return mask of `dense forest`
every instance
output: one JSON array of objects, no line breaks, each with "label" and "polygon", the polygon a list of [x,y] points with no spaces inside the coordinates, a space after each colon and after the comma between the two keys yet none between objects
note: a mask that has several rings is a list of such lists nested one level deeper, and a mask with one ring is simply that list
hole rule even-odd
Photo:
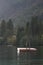
[{"label": "dense forest", "polygon": [[[34,47],[38,49],[38,58],[40,55],[41,59],[43,55],[42,51],[43,53],[43,20],[39,19],[38,16],[34,16],[31,18],[31,22],[28,21],[28,23],[27,21],[25,27],[21,26],[23,27],[17,26],[16,30],[15,29],[13,23],[13,22],[10,18],[8,22],[7,22],[4,20],[1,21],[0,26],[0,45],[2,45],[6,44],[6,45],[10,44],[14,45],[18,47],[27,47],[25,46],[29,47],[29,43],[30,43],[30,47]],[[27,42],[27,46],[26,44]],[[14,30],[15,30],[15,31],[14,31]],[[15,32],[16,31],[16,33]]]},{"label": "dense forest", "polygon": [[[26,41],[28,41],[28,45],[27,46],[29,45],[29,40],[31,42],[31,46],[32,46],[32,42],[34,46],[34,43],[38,43],[40,44],[35,44],[37,45],[43,45],[42,42],[43,44],[43,20],[39,19],[38,16],[34,16],[36,17],[32,17],[31,22],[27,21],[29,22],[26,22],[26,26],[24,27],[22,27],[18,26],[14,32],[14,28],[15,30],[13,23],[13,22],[10,18],[8,22],[7,22],[4,20],[1,21],[0,28],[0,41],[2,42],[3,40],[4,43],[8,41],[7,38],[10,39],[8,38],[13,38],[11,37],[15,35],[16,37],[16,45],[25,46],[26,45]],[[12,41],[14,44],[14,39]],[[16,34],[14,34],[15,32],[16,30]],[[2,38],[2,39],[1,40],[1,38]],[[41,44],[40,43],[41,42]]]}]

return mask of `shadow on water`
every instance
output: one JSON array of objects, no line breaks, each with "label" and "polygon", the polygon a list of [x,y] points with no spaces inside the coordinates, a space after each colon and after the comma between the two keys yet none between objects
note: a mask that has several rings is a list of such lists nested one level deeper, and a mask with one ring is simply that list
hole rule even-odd
[{"label": "shadow on water", "polygon": [[[0,65],[29,65],[29,63],[30,61],[30,65],[43,65],[43,59],[39,58],[38,59],[38,55],[35,55],[33,54],[34,55],[30,54],[30,60],[29,57],[29,53],[24,53],[19,55],[19,58],[17,55],[17,50],[16,46],[12,46],[4,45],[0,45]],[[20,59],[17,59],[18,58]]]},{"label": "shadow on water", "polygon": [[16,47],[14,46],[2,45],[0,45],[0,65],[17,65],[16,62]]}]

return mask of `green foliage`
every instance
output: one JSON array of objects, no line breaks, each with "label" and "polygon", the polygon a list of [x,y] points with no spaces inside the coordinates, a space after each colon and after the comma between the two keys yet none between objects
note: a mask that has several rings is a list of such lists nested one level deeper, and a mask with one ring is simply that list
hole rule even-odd
[{"label": "green foliage", "polygon": [[19,38],[20,40],[19,36],[20,32],[19,28],[20,30],[19,26],[17,30],[16,41],[17,46],[19,43]]},{"label": "green foliage", "polygon": [[36,16],[37,17],[32,17],[31,24],[32,35],[37,35],[39,32],[38,21],[38,17]]},{"label": "green foliage", "polygon": [[6,24],[5,20],[2,20],[1,25],[1,36],[3,36],[4,37],[6,33]]},{"label": "green foliage", "polygon": [[25,28],[21,27],[22,28],[18,27],[17,32],[16,39],[16,43],[18,46],[23,44],[19,44],[22,43],[20,41],[24,35],[24,29]]},{"label": "green foliage", "polygon": [[26,35],[30,34],[29,33],[29,22],[27,22],[26,27]]},{"label": "green foliage", "polygon": [[14,28],[13,23],[11,19],[9,19],[9,21],[7,23],[7,32],[8,36],[11,35],[13,35]]},{"label": "green foliage", "polygon": [[14,32],[14,28],[13,23],[10,18],[9,21],[8,20],[7,24],[5,20],[2,20],[1,25],[1,37],[3,37],[3,41],[5,42],[6,41],[7,43],[7,37],[12,36]]},{"label": "green foliage", "polygon": [[[35,45],[37,40],[38,41],[43,40],[43,35],[42,37],[43,33],[43,21],[39,20],[37,16],[33,17],[32,16],[31,22],[27,22],[25,27],[19,27],[17,28],[16,39],[16,43],[18,46],[21,45],[26,45],[26,41],[27,41],[29,45],[29,41],[31,37],[31,42],[32,40],[35,41]],[[1,36],[2,36],[4,41],[7,41],[7,37],[9,39],[9,37],[12,37],[14,33],[14,28],[13,23],[11,19],[10,18],[6,24],[5,20],[2,20],[1,25]],[[13,41],[11,39],[14,39],[12,38],[10,38],[10,40]],[[24,30],[24,28],[25,28],[25,29]],[[31,33],[32,33],[32,34],[31,35]],[[32,42],[32,44],[33,44],[33,43]]]}]

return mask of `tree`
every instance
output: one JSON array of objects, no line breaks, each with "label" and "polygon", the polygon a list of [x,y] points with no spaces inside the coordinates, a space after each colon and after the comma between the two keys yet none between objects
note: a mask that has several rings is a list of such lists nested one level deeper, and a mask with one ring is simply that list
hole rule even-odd
[{"label": "tree", "polygon": [[19,46],[20,36],[19,38],[20,34],[20,28],[19,26],[17,30],[16,41],[16,46]]},{"label": "tree", "polygon": [[27,22],[26,27],[26,35],[30,34],[29,33],[29,22]]},{"label": "tree", "polygon": [[1,36],[4,37],[6,33],[6,24],[5,20],[2,20],[1,25]]},{"label": "tree", "polygon": [[26,27],[26,34],[27,40],[26,38],[27,43],[26,41],[27,45],[28,46],[29,46],[30,38],[30,26],[29,22],[27,22]]},{"label": "tree", "polygon": [[7,32],[8,36],[10,35],[13,35],[14,31],[14,28],[13,23],[11,19],[9,19],[9,21],[7,23],[7,30],[8,34]]},{"label": "tree", "polygon": [[24,35],[24,28],[22,26],[21,28],[18,26],[16,38],[16,42],[17,46],[22,46],[21,42],[22,38]]},{"label": "tree", "polygon": [[37,35],[39,30],[38,27],[38,17],[36,16],[34,17],[32,17],[31,24],[32,36],[33,36]]}]

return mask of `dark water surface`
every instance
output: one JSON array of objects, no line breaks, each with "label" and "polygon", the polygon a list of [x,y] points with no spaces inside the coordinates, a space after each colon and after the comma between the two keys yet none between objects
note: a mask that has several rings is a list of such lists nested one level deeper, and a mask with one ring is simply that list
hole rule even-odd
[{"label": "dark water surface", "polygon": [[31,54],[30,53],[30,57],[29,58],[29,53],[27,54],[24,53],[19,55],[18,57],[17,54],[17,48],[14,46],[1,45],[0,46],[0,65],[43,65],[43,59],[37,58],[37,55],[35,56]]},{"label": "dark water surface", "polygon": [[16,53],[16,47],[14,46],[0,45],[0,65],[17,65],[16,62],[17,64],[16,58],[17,54]]}]

